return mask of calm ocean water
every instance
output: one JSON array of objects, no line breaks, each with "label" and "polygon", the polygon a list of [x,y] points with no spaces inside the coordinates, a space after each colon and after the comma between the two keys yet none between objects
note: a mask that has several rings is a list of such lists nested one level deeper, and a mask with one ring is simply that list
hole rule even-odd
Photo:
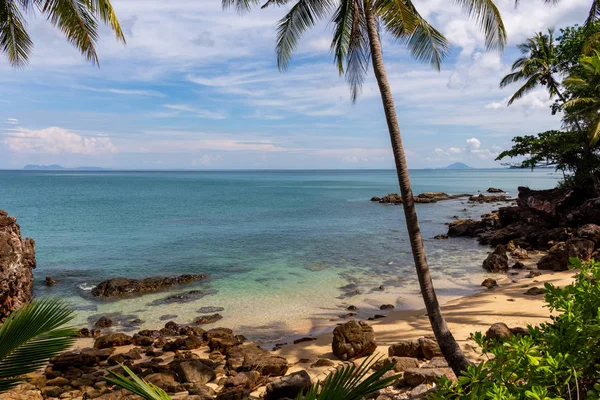
[{"label": "calm ocean water", "polygon": [[[158,172],[0,171],[0,207],[18,218],[23,234],[37,241],[36,295],[62,296],[79,309],[78,324],[106,313],[120,313],[122,324],[139,317],[144,327],[157,327],[163,314],[176,314],[179,323],[192,322],[201,307],[224,307],[222,325],[233,327],[254,338],[268,340],[317,329],[338,316],[347,304],[358,304],[365,316],[375,312],[382,303],[393,303],[398,308],[420,307],[401,207],[369,202],[370,197],[398,191],[394,171],[284,171]],[[446,232],[446,225],[454,217],[477,217],[499,205],[470,205],[463,199],[417,206],[431,266],[440,294],[449,297],[474,293],[481,281],[481,263],[488,249],[468,239],[432,240],[433,236]],[[412,170],[414,192],[476,193],[493,185],[516,195],[517,185],[540,189],[554,187],[560,176],[551,170],[504,170]],[[174,291],[181,294],[192,289],[205,289],[207,296],[184,304],[149,305],[170,293],[160,293],[116,301],[96,301],[88,291],[100,281],[117,276],[136,278],[159,275],[174,275],[202,272],[210,276],[209,281]],[[60,282],[50,289],[41,285],[46,275]],[[344,299],[345,292],[359,289],[360,295]]]}]

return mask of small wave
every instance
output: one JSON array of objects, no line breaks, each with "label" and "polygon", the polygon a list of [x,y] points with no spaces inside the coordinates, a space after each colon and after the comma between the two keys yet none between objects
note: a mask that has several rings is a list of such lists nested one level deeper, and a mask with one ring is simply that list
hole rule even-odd
[{"label": "small wave", "polygon": [[81,290],[86,291],[91,291],[95,286],[96,285],[86,284],[88,283],[84,283],[78,286]]}]

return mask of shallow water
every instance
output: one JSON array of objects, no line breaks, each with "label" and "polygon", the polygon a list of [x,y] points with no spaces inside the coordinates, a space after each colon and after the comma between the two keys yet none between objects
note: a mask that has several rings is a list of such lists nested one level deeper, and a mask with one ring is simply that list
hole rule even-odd
[{"label": "shallow water", "polygon": [[[0,207],[18,218],[23,234],[36,240],[38,267],[35,271],[37,296],[61,296],[78,308],[77,324],[107,313],[120,313],[123,325],[136,318],[143,320],[142,327],[155,327],[162,323],[160,315],[177,314],[176,322],[186,323],[203,314],[196,312],[202,307],[222,307],[223,320],[217,322],[259,340],[280,340],[286,336],[324,329],[350,304],[359,306],[364,317],[377,313],[380,305],[388,302],[399,308],[421,308],[401,207],[369,202],[370,197],[398,191],[394,171],[256,171],[164,172],[102,171],[98,172],[42,171],[0,171]],[[499,205],[472,205],[463,199],[417,205],[428,257],[439,294],[446,299],[476,292],[482,279],[481,263],[488,249],[469,239],[432,240],[434,235],[445,233],[452,218],[478,217]],[[411,172],[414,192],[476,193],[493,185],[515,194],[518,185],[539,189],[554,187],[560,176],[550,170],[416,170]],[[119,276],[138,278],[160,275],[178,275],[188,273],[206,273],[210,280],[171,291],[120,300],[99,301],[91,296],[90,289],[104,279]],[[183,293],[196,289],[207,290],[207,296],[184,304],[149,305],[173,293]],[[46,275],[60,282],[50,289],[41,285]],[[345,294],[356,289],[361,294],[343,299]]]}]

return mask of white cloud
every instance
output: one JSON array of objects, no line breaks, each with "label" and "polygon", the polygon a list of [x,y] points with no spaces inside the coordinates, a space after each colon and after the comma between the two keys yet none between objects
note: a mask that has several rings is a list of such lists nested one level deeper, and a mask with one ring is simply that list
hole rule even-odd
[{"label": "white cloud", "polygon": [[178,116],[181,112],[193,114],[201,118],[210,119],[215,119],[217,120],[221,119],[225,119],[225,115],[222,113],[193,107],[188,105],[182,104],[167,104],[163,106],[170,110],[174,110],[175,112],[171,114],[166,114],[163,116]]},{"label": "white cloud", "polygon": [[13,118],[9,118],[5,121],[7,124],[16,125],[19,123],[18,119]]},{"label": "white cloud", "polygon": [[129,89],[107,88],[96,88],[88,86],[82,85],[75,85],[74,88],[89,91],[101,93],[105,93],[125,95],[142,96],[147,96],[164,97],[164,94],[156,91],[150,90],[135,90]]},{"label": "white cloud", "polygon": [[481,141],[474,137],[466,140],[465,148],[451,147],[447,149],[435,148],[433,152],[437,157],[438,160],[450,160],[454,161],[461,160],[466,160],[466,158],[472,158],[474,157],[481,160],[490,160],[495,158],[501,149],[495,145],[491,146],[491,149],[481,148]]},{"label": "white cloud", "polygon": [[481,146],[481,141],[476,138],[471,138],[466,140],[467,145],[467,149],[470,151],[473,151],[479,149]]},{"label": "white cloud", "polygon": [[95,155],[111,153],[118,151],[109,138],[100,136],[86,137],[82,136],[59,127],[50,127],[45,129],[37,130],[18,128],[7,133],[2,141],[2,143],[7,150],[14,153],[29,154],[68,154]]}]

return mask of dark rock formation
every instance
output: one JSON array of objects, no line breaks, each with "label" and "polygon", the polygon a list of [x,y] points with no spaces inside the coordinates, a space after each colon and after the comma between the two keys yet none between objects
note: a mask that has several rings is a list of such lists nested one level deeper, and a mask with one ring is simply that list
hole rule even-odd
[{"label": "dark rock formation", "polygon": [[490,193],[504,193],[505,191],[501,189],[495,188],[494,188],[491,187],[487,189],[487,192]]},{"label": "dark rock formation", "polygon": [[216,313],[216,314],[202,316],[195,319],[194,323],[199,325],[204,324],[209,324],[214,323],[222,319],[224,317],[220,314]]},{"label": "dark rock formation", "polygon": [[488,289],[492,289],[498,286],[498,285],[497,281],[491,278],[487,278],[482,282],[481,286],[485,287]]},{"label": "dark rock formation", "polygon": [[284,357],[274,355],[269,352],[261,348],[255,343],[248,342],[234,347],[228,351],[226,356],[228,368],[235,371],[251,371],[255,370],[266,376],[284,376],[290,366]]},{"label": "dark rock formation", "polygon": [[595,248],[595,245],[593,241],[585,239],[572,239],[565,242],[559,243],[552,247],[544,257],[537,264],[539,270],[565,271],[568,270],[569,258],[574,257],[581,259],[581,261],[586,262],[590,260]]},{"label": "dark rock formation", "polygon": [[103,316],[93,325],[100,328],[106,328],[112,326],[113,322],[109,317]]},{"label": "dark rock formation", "polygon": [[311,387],[311,379],[309,374],[306,371],[302,370],[283,377],[270,383],[266,387],[266,392],[264,398],[266,400],[274,400],[287,398],[294,399],[301,393]]},{"label": "dark rock formation", "polygon": [[488,195],[480,194],[478,195],[469,197],[469,202],[486,203],[506,202],[513,201],[512,199],[505,195]]},{"label": "dark rock formation", "polygon": [[483,263],[483,268],[490,272],[498,273],[499,272],[504,272],[508,271],[508,261],[507,250],[506,246],[502,245],[498,245],[494,251],[488,255],[486,259]]},{"label": "dark rock formation", "polygon": [[332,350],[335,356],[344,361],[346,361],[366,356],[371,354],[376,350],[377,346],[374,333],[373,328],[363,321],[350,321],[346,323],[338,326],[334,330],[333,335]]},{"label": "dark rock formation", "polygon": [[53,286],[57,283],[54,279],[47,275],[44,281],[44,285],[49,287]]},{"label": "dark rock formation", "polygon": [[11,312],[20,308],[26,303],[32,299],[33,276],[32,269],[36,267],[35,250],[35,244],[34,240],[21,237],[20,228],[14,217],[10,217],[5,211],[0,210],[0,321],[7,317]]},{"label": "dark rock formation", "polygon": [[512,333],[510,329],[506,324],[502,323],[494,323],[488,330],[485,335],[487,339],[492,340],[503,341],[510,338]]},{"label": "dark rock formation", "polygon": [[112,348],[110,347],[122,346],[132,344],[132,337],[128,335],[121,333],[113,333],[107,335],[101,336],[97,338],[94,344],[94,348],[99,349]]},{"label": "dark rock formation", "polygon": [[[433,203],[441,201],[460,198],[464,197],[468,197],[471,195],[467,194],[450,195],[442,192],[425,192],[413,197],[415,203],[420,203],[424,204]],[[402,197],[399,194],[394,193],[381,197],[372,197],[370,201],[378,202],[384,204],[394,204],[398,205],[403,203]]]},{"label": "dark rock formation", "polygon": [[404,340],[390,346],[388,350],[389,357],[393,357],[395,356],[399,357],[420,358],[424,358],[423,352],[420,344],[418,340]]},{"label": "dark rock formation", "polygon": [[212,289],[207,290],[193,290],[185,293],[181,293],[168,296],[164,298],[155,300],[149,303],[148,302],[148,306],[154,306],[176,304],[180,304],[192,302],[217,293],[217,291]]},{"label": "dark rock formation", "polygon": [[131,294],[153,292],[166,289],[178,285],[187,284],[206,279],[206,275],[183,275],[176,277],[152,277],[139,280],[123,278],[115,278],[102,282],[92,290],[92,294],[97,297],[116,297]]},{"label": "dark rock formation", "polygon": [[429,360],[433,359],[435,357],[439,357],[443,355],[439,346],[436,339],[432,336],[427,336],[419,339],[419,343],[422,352],[425,358]]}]

